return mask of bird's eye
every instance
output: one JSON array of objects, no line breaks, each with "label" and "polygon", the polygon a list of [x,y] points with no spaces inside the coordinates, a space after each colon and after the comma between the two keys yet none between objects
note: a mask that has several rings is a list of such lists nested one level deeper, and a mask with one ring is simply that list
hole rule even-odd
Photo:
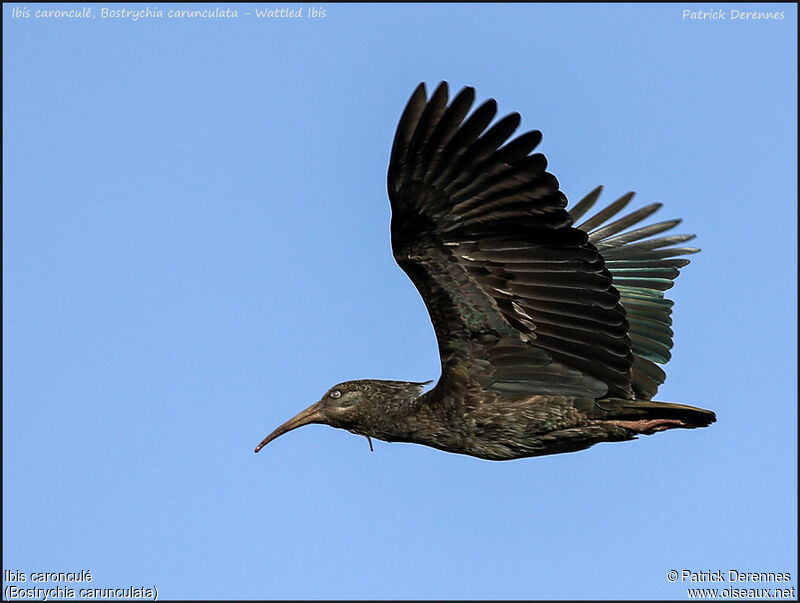
[{"label": "bird's eye", "polygon": [[334,390],[329,394],[331,398],[336,399],[340,398],[341,396],[341,392],[338,390]]}]

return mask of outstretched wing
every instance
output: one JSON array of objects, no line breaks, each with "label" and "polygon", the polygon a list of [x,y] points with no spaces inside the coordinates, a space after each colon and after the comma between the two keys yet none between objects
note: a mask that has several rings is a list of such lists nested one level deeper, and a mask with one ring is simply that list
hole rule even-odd
[{"label": "outstretched wing", "polygon": [[[690,263],[688,259],[677,257],[700,251],[693,247],[674,247],[693,239],[695,235],[676,235],[653,237],[677,226],[681,220],[668,220],[628,230],[643,221],[662,207],[661,203],[654,203],[612,221],[629,203],[635,193],[628,193],[577,226],[589,234],[589,241],[595,245],[602,254],[607,268],[612,274],[614,287],[620,292],[622,305],[626,312],[634,357],[632,369],[632,387],[637,399],[651,399],[665,379],[665,372],[656,364],[665,364],[671,357],[672,340],[671,317],[673,302],[664,296],[664,292],[672,287],[680,269]],[[576,223],[591,209],[599,197],[602,187],[598,187],[568,211]]]},{"label": "outstretched wing", "polygon": [[394,257],[421,293],[434,325],[441,353],[443,378],[473,378],[486,387],[508,392],[593,396],[611,395],[632,398],[632,367],[634,363],[628,321],[600,252],[584,231],[574,228],[556,178],[546,171],[545,156],[531,153],[542,137],[538,131],[527,132],[506,143],[521,122],[515,112],[490,125],[497,111],[495,100],[486,101],[467,117],[474,100],[474,89],[465,87],[448,105],[448,84],[441,83],[429,100],[422,84],[415,90],[400,120],[391,155],[388,177],[389,196],[392,207],[392,242]]}]

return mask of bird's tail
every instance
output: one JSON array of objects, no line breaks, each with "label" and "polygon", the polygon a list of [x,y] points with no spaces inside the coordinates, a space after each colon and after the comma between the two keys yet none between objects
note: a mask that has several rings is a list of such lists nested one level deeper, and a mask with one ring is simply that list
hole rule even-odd
[{"label": "bird's tail", "polygon": [[587,413],[590,417],[612,422],[621,427],[646,434],[673,428],[694,428],[705,427],[716,421],[716,414],[709,410],[681,404],[644,400],[628,400],[616,398],[608,398],[595,401],[593,410]]}]

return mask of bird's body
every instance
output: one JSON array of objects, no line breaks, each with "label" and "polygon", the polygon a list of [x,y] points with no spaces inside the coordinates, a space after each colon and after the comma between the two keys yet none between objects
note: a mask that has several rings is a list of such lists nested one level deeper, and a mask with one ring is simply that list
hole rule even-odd
[{"label": "bird's body", "polygon": [[678,257],[698,250],[673,246],[693,237],[684,235],[651,238],[679,223],[673,220],[629,230],[660,207],[657,203],[611,221],[631,199],[628,194],[576,227],[574,223],[593,206],[599,194],[599,187],[567,212],[565,199],[541,154],[529,155],[542,136],[531,131],[502,146],[519,124],[518,114],[508,115],[487,129],[497,110],[494,101],[487,101],[467,117],[475,92],[467,87],[447,105],[447,85],[442,83],[428,100],[421,84],[413,94],[400,121],[391,154],[388,182],[392,213],[392,248],[396,260],[418,288],[433,321],[442,361],[442,375],[436,386],[425,394],[421,383],[371,380],[345,382],[332,388],[320,401],[273,432],[256,449],[289,430],[310,423],[323,423],[386,441],[413,442],[494,461],[580,450],[599,442],[626,440],[674,427],[704,427],[715,420],[714,413],[694,407],[651,401],[666,374],[656,365],[668,361],[672,345],[671,302],[662,295],[689,260]]},{"label": "bird's body", "polygon": [[[503,395],[487,391],[467,378],[462,384],[438,386],[422,395],[423,383],[376,380],[359,380],[342,383],[330,390],[355,394],[358,400],[377,400],[381,404],[355,404],[351,412],[339,414],[329,413],[323,422],[356,434],[390,442],[405,442],[422,444],[449,452],[465,454],[491,460],[505,460],[580,450],[599,442],[631,440],[637,435],[677,427],[697,426],[712,419],[708,412],[682,405],[654,402],[633,403],[627,400],[547,395]],[[330,400],[330,392],[322,400]]]}]

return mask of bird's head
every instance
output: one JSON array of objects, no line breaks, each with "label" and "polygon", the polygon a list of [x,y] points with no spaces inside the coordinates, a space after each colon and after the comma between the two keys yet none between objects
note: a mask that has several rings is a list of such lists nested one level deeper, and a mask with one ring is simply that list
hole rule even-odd
[{"label": "bird's head", "polygon": [[369,436],[370,425],[378,425],[384,421],[393,407],[410,403],[421,394],[424,385],[428,383],[375,380],[355,380],[341,383],[330,388],[319,401],[313,404],[277,428],[255,448],[256,453],[267,444],[281,435],[302,426],[314,423],[324,424]]}]

